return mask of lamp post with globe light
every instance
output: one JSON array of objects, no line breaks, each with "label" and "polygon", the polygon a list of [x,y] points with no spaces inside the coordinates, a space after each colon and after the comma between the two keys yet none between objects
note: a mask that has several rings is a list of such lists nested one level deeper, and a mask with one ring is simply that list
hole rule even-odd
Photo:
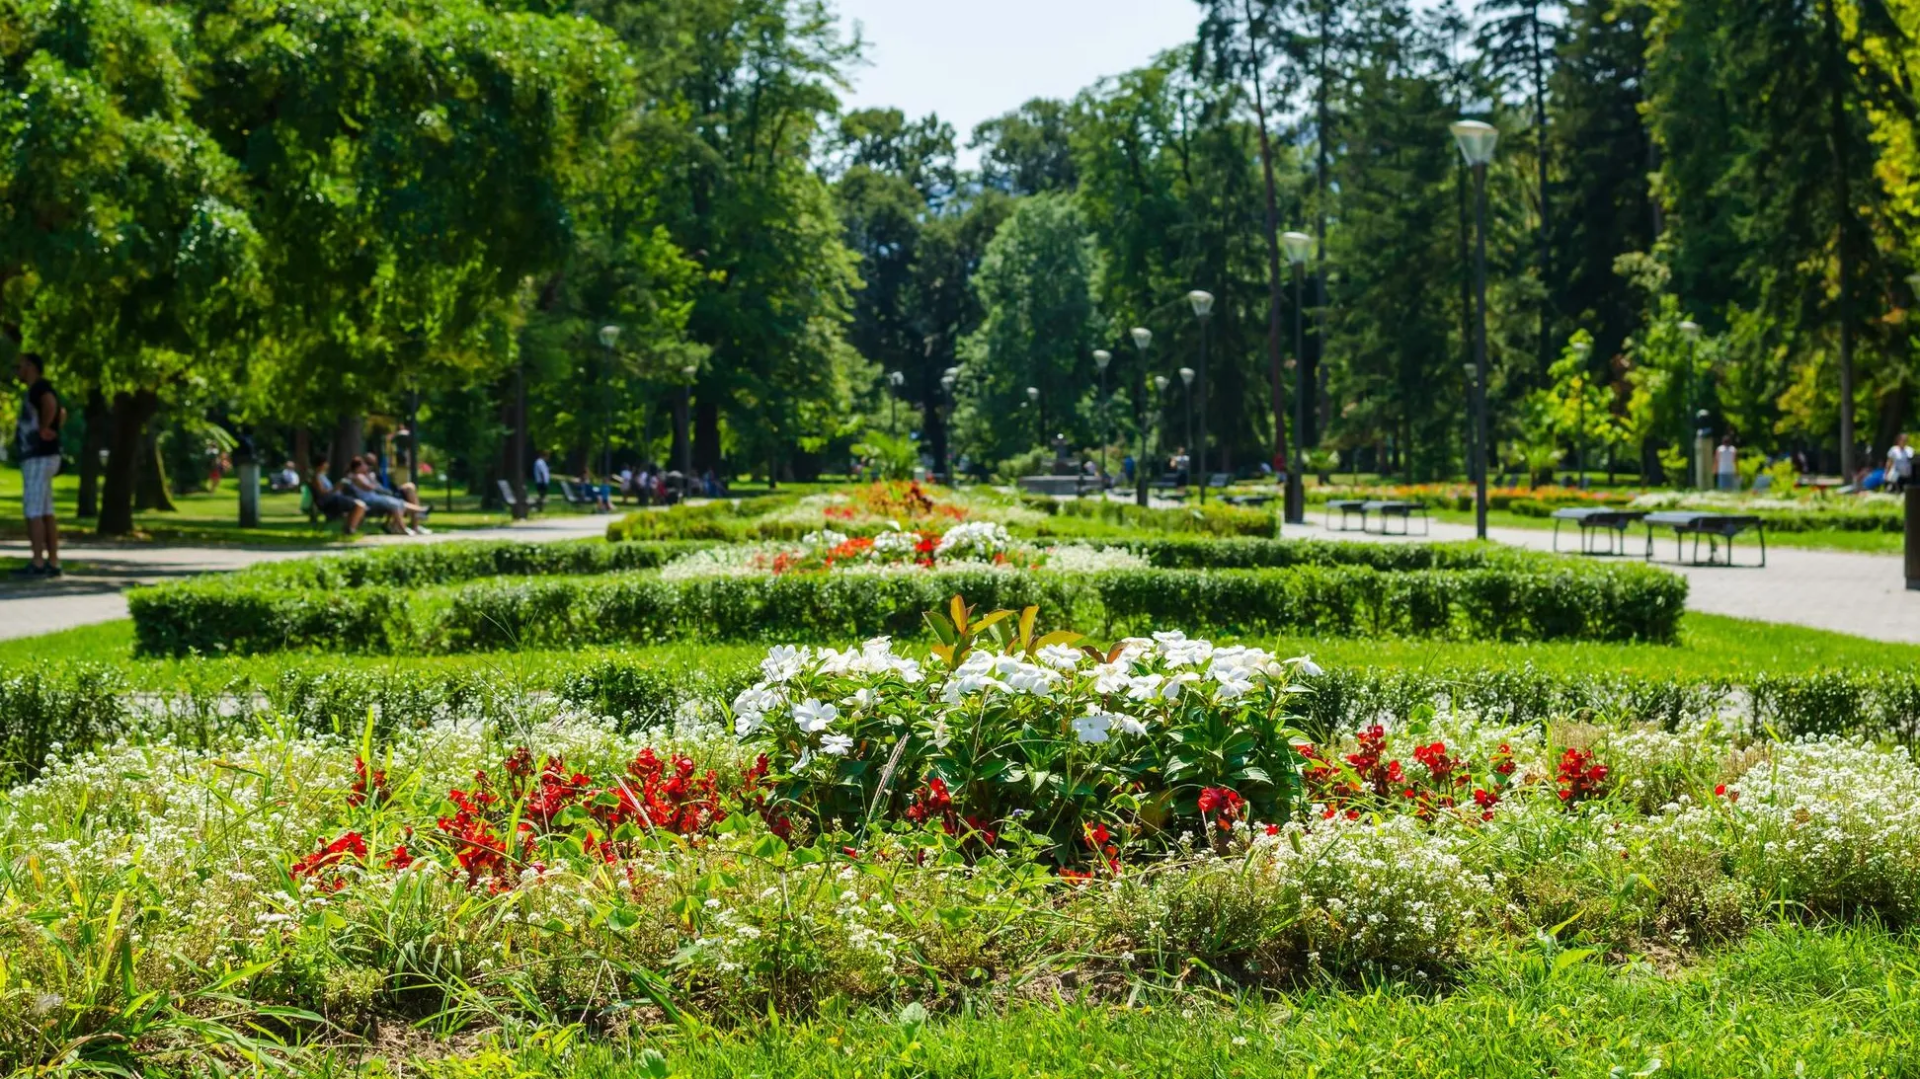
[{"label": "lamp post with globe light", "polygon": [[1197,382],[1199,421],[1197,444],[1191,445],[1194,456],[1193,470],[1200,478],[1200,499],[1204,505],[1207,489],[1208,403],[1209,383],[1208,378],[1209,328],[1215,296],[1203,290],[1192,290],[1187,298],[1200,325],[1200,358]]},{"label": "lamp post with globe light", "polygon": [[1157,407],[1157,402],[1146,400],[1148,352],[1153,336],[1149,329],[1135,326],[1130,332],[1130,336],[1141,358],[1141,377],[1140,384],[1142,400],[1139,406],[1139,444],[1140,448],[1135,470],[1137,506],[1145,507],[1149,505],[1149,492],[1146,454],[1150,409]]},{"label": "lamp post with globe light", "polygon": [[1474,176],[1476,191],[1475,292],[1475,377],[1473,382],[1476,536],[1483,541],[1487,538],[1487,462],[1489,443],[1486,397],[1488,380],[1486,274],[1486,181],[1488,168],[1497,146],[1499,132],[1493,125],[1477,120],[1461,120],[1452,124],[1449,129]]},{"label": "lamp post with globe light", "polygon": [[1040,389],[1030,385],[1025,391],[1028,399],[1029,405],[1035,409],[1036,421],[1036,432],[1039,445],[1044,449],[1046,442],[1044,416],[1040,408],[1042,397]]},{"label": "lamp post with globe light", "polygon": [[887,373],[887,380],[889,387],[889,433],[893,438],[898,438],[897,419],[897,406],[899,391],[906,381],[906,377],[903,372],[897,370]]},{"label": "lamp post with globe light", "polygon": [[1186,469],[1187,475],[1182,482],[1191,482],[1193,477],[1198,471],[1193,454],[1193,388],[1196,375],[1195,369],[1188,367],[1181,367],[1178,372],[1183,384],[1183,404],[1187,465]]},{"label": "lamp post with globe light", "polygon": [[1315,242],[1312,236],[1299,232],[1287,232],[1281,238],[1289,261],[1293,268],[1294,294],[1295,345],[1293,389],[1294,404],[1292,425],[1294,429],[1294,450],[1287,480],[1284,507],[1286,523],[1304,524],[1305,417],[1306,409],[1303,380],[1304,362],[1304,269],[1312,254]]},{"label": "lamp post with globe light", "polygon": [[1100,467],[1103,481],[1109,475],[1107,453],[1110,436],[1109,401],[1107,386],[1107,372],[1112,359],[1112,353],[1106,350],[1095,350],[1092,354],[1099,378],[1101,429],[1101,460]]},{"label": "lamp post with globe light", "polygon": [[949,486],[955,486],[955,479],[951,470],[951,439],[950,422],[955,402],[954,393],[960,369],[956,366],[948,368],[941,374],[940,385],[946,404],[946,416],[941,428],[944,434],[941,440],[941,459],[939,463],[941,472]]},{"label": "lamp post with globe light", "polygon": [[599,330],[598,337],[604,347],[606,360],[601,396],[603,416],[602,432],[603,436],[603,468],[600,479],[611,484],[611,432],[612,386],[614,351],[622,331],[620,326],[608,323]]},{"label": "lamp post with globe light", "polygon": [[1578,487],[1584,488],[1588,468],[1586,414],[1587,387],[1590,376],[1589,362],[1592,344],[1584,340],[1577,340],[1571,343],[1571,347],[1579,363],[1578,404],[1577,437],[1576,444]]}]

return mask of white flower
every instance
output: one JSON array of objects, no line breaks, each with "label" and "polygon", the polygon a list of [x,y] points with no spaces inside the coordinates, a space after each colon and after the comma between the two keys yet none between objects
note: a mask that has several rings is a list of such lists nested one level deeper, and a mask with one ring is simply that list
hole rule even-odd
[{"label": "white flower", "polygon": [[766,712],[778,707],[783,701],[783,694],[778,690],[770,688],[767,683],[762,682],[739,694],[732,704],[736,716],[735,729],[738,736],[744,738],[758,731],[764,724],[764,716]]},{"label": "white flower", "polygon": [[760,665],[763,673],[770,682],[783,683],[798,675],[810,656],[810,650],[781,644],[771,649]]},{"label": "white flower", "polygon": [[839,757],[844,756],[851,751],[853,744],[853,739],[847,735],[836,733],[828,733],[821,740],[821,751],[823,755]]},{"label": "white flower", "polygon": [[1109,717],[1112,722],[1113,727],[1121,733],[1131,736],[1141,736],[1147,734],[1147,727],[1142,721],[1132,716],[1121,713],[1110,713]]},{"label": "white flower", "polygon": [[1324,670],[1312,660],[1311,655],[1304,655],[1287,660],[1287,664],[1296,666],[1301,674],[1311,677],[1316,677],[1324,674]]},{"label": "white flower", "polygon": [[1076,669],[1085,655],[1079,650],[1070,646],[1057,644],[1044,646],[1038,653],[1039,659],[1049,666],[1059,670],[1068,671]]},{"label": "white flower", "polygon": [[813,734],[826,729],[839,715],[839,710],[835,705],[823,703],[811,697],[794,706],[793,713],[796,724],[804,733]]},{"label": "white flower", "polygon": [[1109,716],[1091,708],[1088,713],[1075,718],[1072,725],[1077,739],[1084,744],[1097,744],[1107,742],[1112,722]]},{"label": "white flower", "polygon": [[1110,663],[1101,663],[1092,668],[1095,692],[1105,695],[1127,691],[1129,687],[1132,675],[1127,664],[1121,661]]},{"label": "white flower", "polygon": [[1151,700],[1156,696],[1165,680],[1163,675],[1151,673],[1129,678],[1127,693],[1129,698],[1141,701]]}]

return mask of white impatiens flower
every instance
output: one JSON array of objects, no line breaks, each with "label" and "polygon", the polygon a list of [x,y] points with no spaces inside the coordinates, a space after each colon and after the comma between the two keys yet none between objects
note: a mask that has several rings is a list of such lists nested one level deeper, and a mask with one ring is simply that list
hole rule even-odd
[{"label": "white impatiens flower", "polygon": [[846,755],[851,751],[853,744],[853,739],[847,735],[836,733],[828,733],[821,739],[821,754],[828,756],[840,757]]},{"label": "white impatiens flower", "polygon": [[1296,666],[1301,674],[1310,677],[1317,677],[1324,674],[1324,670],[1312,660],[1311,655],[1304,655],[1285,661],[1290,665]]},{"label": "white impatiens flower", "polygon": [[1153,700],[1159,692],[1165,680],[1165,676],[1155,673],[1150,673],[1128,678],[1127,696],[1131,699],[1141,701]]},{"label": "white impatiens flower", "polygon": [[1062,671],[1070,671],[1077,668],[1084,656],[1080,650],[1070,646],[1057,644],[1044,646],[1038,652],[1039,659],[1049,666]]},{"label": "white impatiens flower", "polygon": [[804,733],[812,734],[825,730],[839,715],[839,710],[836,706],[809,698],[794,706],[793,713],[796,724]]},{"label": "white impatiens flower", "polygon": [[1012,537],[1001,524],[983,521],[963,523],[955,526],[942,536],[935,548],[936,557],[946,560],[964,560],[991,561],[994,556],[1007,550],[1013,543]]},{"label": "white impatiens flower", "polygon": [[771,649],[760,665],[763,673],[768,680],[775,683],[783,683],[797,676],[811,657],[809,649],[782,645]]},{"label": "white impatiens flower", "polygon": [[1110,716],[1090,707],[1089,712],[1074,719],[1072,725],[1078,741],[1084,744],[1099,744],[1108,741],[1112,720]]},{"label": "white impatiens flower", "polygon": [[733,710],[736,716],[735,727],[737,736],[744,738],[758,731],[764,724],[764,714],[782,704],[783,695],[763,681],[740,693],[733,702]]},{"label": "white impatiens flower", "polygon": [[1092,668],[1095,692],[1104,695],[1125,692],[1129,689],[1132,676],[1129,666],[1124,662],[1099,663]]}]

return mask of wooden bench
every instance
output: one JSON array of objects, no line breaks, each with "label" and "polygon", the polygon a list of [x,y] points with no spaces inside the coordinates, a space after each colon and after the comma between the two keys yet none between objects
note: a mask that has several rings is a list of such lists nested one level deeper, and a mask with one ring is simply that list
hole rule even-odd
[{"label": "wooden bench", "polygon": [[583,493],[579,486],[569,479],[557,479],[557,483],[564,502],[569,506],[591,512],[597,511],[598,506],[597,500]]},{"label": "wooden bench", "polygon": [[1378,514],[1380,521],[1380,535],[1391,535],[1388,525],[1389,520],[1396,518],[1403,520],[1403,529],[1400,535],[1410,535],[1410,521],[1417,515],[1423,522],[1423,535],[1430,535],[1430,523],[1424,502],[1375,500],[1363,503],[1363,531],[1366,527],[1365,514]]},{"label": "wooden bench", "polygon": [[[1367,532],[1368,503],[1364,500],[1331,500],[1326,503],[1326,527],[1331,531],[1352,531],[1349,525],[1351,515],[1357,513],[1360,517],[1360,531]],[[1332,522],[1332,515],[1337,510],[1340,514],[1340,525],[1336,529]]]},{"label": "wooden bench", "polygon": [[1018,481],[1019,488],[1025,493],[1048,497],[1066,497],[1082,495],[1100,490],[1100,482],[1097,478],[1083,475],[1046,475],[1021,477]]},{"label": "wooden bench", "polygon": [[[1553,548],[1557,553],[1561,522],[1572,521],[1578,526],[1580,533],[1580,552],[1584,555],[1604,554],[1609,555],[1624,554],[1624,536],[1627,529],[1647,516],[1646,512],[1603,507],[1569,508],[1555,510],[1551,515],[1554,522]],[[1607,535],[1608,541],[1605,552],[1599,551],[1590,540],[1595,533]]]},{"label": "wooden bench", "polygon": [[[1686,511],[1667,511],[1648,514],[1644,519],[1647,530],[1647,560],[1654,558],[1654,532],[1656,528],[1672,528],[1676,537],[1676,563],[1685,559],[1684,541],[1687,534],[1693,537],[1692,565],[1716,565],[1719,541],[1725,539],[1727,546],[1727,566],[1734,566],[1734,538],[1747,530],[1757,531],[1760,548],[1759,568],[1764,568],[1767,561],[1764,522],[1759,516],[1721,514]],[[1702,536],[1710,541],[1707,562],[1700,562],[1698,547]]]},{"label": "wooden bench", "polygon": [[[499,492],[503,506],[510,512],[516,509],[518,501],[515,497],[511,483],[505,478],[497,479]],[[531,515],[534,508],[530,502],[525,507],[527,514]]]}]

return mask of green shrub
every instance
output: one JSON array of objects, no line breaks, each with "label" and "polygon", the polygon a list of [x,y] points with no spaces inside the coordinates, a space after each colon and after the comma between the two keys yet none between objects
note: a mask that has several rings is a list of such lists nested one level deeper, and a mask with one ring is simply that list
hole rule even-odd
[{"label": "green shrub", "polygon": [[1090,530],[1074,526],[1082,522],[1094,522],[1111,527],[1139,531],[1205,534],[1219,536],[1274,537],[1279,530],[1279,518],[1275,510],[1232,506],[1216,501],[1201,505],[1164,508],[1147,508],[1107,499],[1084,498],[1069,500],[1029,497],[1022,500],[1025,505],[1049,516],[1032,530],[1039,537],[1083,535]]},{"label": "green shrub", "polygon": [[656,568],[684,554],[711,546],[711,542],[693,541],[612,544],[596,541],[541,543],[514,541],[474,541],[403,547],[390,547],[333,556],[266,564],[243,571],[236,577],[297,587],[322,588],[359,588],[378,585],[423,587],[491,577],[572,576]]}]

